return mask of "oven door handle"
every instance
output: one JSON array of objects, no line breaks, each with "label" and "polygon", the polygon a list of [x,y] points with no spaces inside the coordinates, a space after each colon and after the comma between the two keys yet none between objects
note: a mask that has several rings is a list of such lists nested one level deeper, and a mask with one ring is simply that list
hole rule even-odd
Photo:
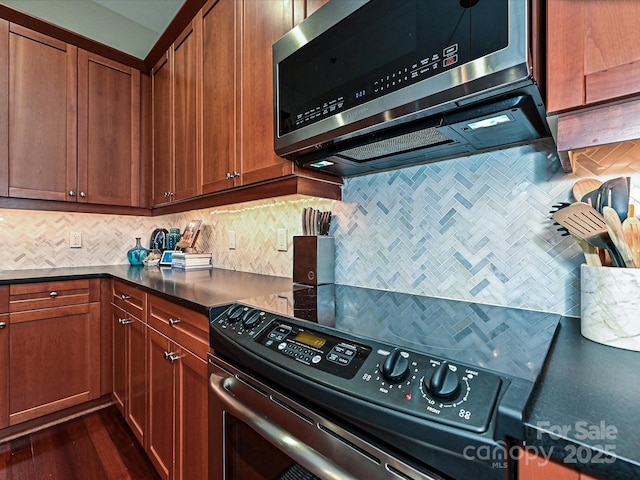
[{"label": "oven door handle", "polygon": [[210,376],[210,388],[224,405],[226,410],[235,416],[243,420],[266,440],[286,454],[292,459],[320,478],[328,480],[359,480],[335,464],[314,449],[302,442],[262,414],[244,403],[228,389],[237,381],[232,377],[223,377],[213,373]]}]

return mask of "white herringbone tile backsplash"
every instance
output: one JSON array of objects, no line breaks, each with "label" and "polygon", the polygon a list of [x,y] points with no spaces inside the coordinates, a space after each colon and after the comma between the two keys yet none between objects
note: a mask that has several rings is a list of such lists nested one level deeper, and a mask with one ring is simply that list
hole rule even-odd
[{"label": "white herringbone tile backsplash", "polygon": [[[580,250],[570,237],[561,237],[549,218],[550,206],[561,201],[571,201],[571,186],[580,177],[596,177],[604,180],[623,175],[632,177],[632,201],[640,206],[640,142],[584,150],[575,156],[575,174],[563,174],[552,143],[547,140],[530,145],[345,180],[342,202],[299,196],[293,196],[152,218],[0,209],[0,245],[4,250],[0,270],[99,265],[127,263],[126,252],[140,235],[146,246],[154,227],[184,227],[190,219],[201,218],[204,224],[196,247],[213,253],[215,267],[287,277],[292,277],[292,236],[301,234],[301,211],[308,206],[335,213],[331,232],[336,238],[336,283],[573,315],[579,315],[579,265],[584,261]],[[287,229],[290,250],[279,253],[276,248],[277,228]],[[82,232],[83,248],[69,249],[70,231]],[[228,250],[227,232],[233,230],[236,236],[236,250]]]}]

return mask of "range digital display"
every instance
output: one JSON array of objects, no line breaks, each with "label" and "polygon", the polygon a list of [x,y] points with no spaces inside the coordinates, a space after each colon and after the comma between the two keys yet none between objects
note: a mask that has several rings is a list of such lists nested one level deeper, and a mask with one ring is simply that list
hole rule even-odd
[{"label": "range digital display", "polygon": [[315,348],[320,348],[325,345],[326,341],[325,339],[320,337],[316,336],[304,331],[300,331],[293,339],[293,340],[309,346]]}]

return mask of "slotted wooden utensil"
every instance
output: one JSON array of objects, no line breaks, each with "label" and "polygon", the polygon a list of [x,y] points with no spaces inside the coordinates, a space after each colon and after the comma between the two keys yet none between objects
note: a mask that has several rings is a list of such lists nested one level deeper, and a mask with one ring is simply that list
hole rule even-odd
[{"label": "slotted wooden utensil", "polygon": [[640,267],[640,220],[636,217],[629,217],[622,223],[623,232],[636,267]]},{"label": "slotted wooden utensil", "polygon": [[604,248],[608,251],[612,261],[613,266],[620,267],[624,267],[624,262],[610,236],[605,222],[603,216],[593,208],[584,203],[577,202],[565,208],[559,210],[553,214],[553,220],[566,228],[570,233],[592,245],[599,248]]}]

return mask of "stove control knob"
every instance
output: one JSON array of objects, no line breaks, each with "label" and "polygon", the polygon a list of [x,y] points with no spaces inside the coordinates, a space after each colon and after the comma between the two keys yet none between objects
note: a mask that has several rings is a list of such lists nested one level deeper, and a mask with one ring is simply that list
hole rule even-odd
[{"label": "stove control knob", "polygon": [[232,307],[227,311],[227,321],[232,324],[233,324],[239,321],[241,316],[245,312],[245,308],[241,305],[236,305]]},{"label": "stove control knob", "polygon": [[432,395],[438,397],[447,398],[457,395],[460,390],[460,385],[457,374],[448,367],[450,366],[446,363],[442,363],[434,369],[435,370],[429,380],[423,378],[423,385],[427,392]]},{"label": "stove control knob", "polygon": [[242,323],[244,327],[248,329],[252,328],[257,325],[262,318],[266,314],[255,309],[248,309],[242,317]]},{"label": "stove control knob", "polygon": [[404,355],[397,347],[385,360],[382,367],[382,376],[390,382],[400,382],[405,379],[409,371],[409,362],[406,353]]}]

